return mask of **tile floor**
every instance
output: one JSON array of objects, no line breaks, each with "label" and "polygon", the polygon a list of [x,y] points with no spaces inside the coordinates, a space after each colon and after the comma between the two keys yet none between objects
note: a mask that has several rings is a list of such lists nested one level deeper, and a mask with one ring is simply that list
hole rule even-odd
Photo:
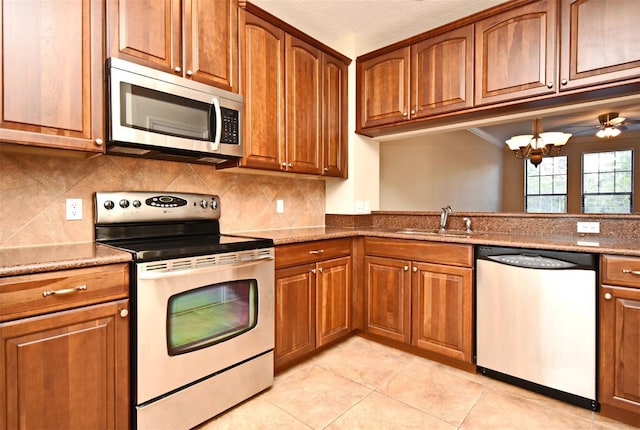
[{"label": "tile floor", "polygon": [[290,429],[295,430],[324,429],[427,429],[442,430],[465,429],[629,429],[634,428],[603,417],[598,414],[478,375],[468,373],[355,336],[316,356],[278,375],[272,388],[199,426],[198,430],[239,429]]}]

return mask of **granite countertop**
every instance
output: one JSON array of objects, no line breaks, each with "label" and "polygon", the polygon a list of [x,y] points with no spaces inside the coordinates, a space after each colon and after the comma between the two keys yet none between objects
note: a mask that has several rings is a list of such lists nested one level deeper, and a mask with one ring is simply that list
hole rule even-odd
[{"label": "granite countertop", "polygon": [[122,251],[103,245],[90,242],[88,243],[81,243],[50,245],[0,248],[0,277],[19,275],[60,270],[94,266],[117,263],[126,263],[131,261],[131,256],[128,252]]},{"label": "granite countertop", "polygon": [[[313,227],[278,230],[269,230],[233,233],[257,237],[273,238],[275,244],[279,245],[319,240],[364,236],[433,241],[477,245],[490,245],[545,249],[636,256],[640,256],[640,241],[629,239],[606,238],[595,235],[576,236],[523,234],[488,232],[475,232],[469,235],[459,231],[452,231],[444,235],[426,232],[400,233],[398,228],[367,227],[363,228],[333,227]],[[109,264],[131,261],[131,255],[127,252],[91,242],[83,243],[0,248],[0,277],[19,275]]]},{"label": "granite countertop", "polygon": [[574,236],[566,235],[542,235],[507,233],[491,232],[476,232],[469,234],[459,231],[451,231],[447,234],[441,235],[435,232],[422,234],[418,232],[410,233],[399,233],[400,229],[396,228],[369,227],[363,228],[326,227],[301,228],[282,230],[272,230],[256,231],[246,234],[251,236],[272,238],[276,245],[289,244],[315,240],[330,239],[345,237],[366,236],[435,241],[476,245],[487,245],[545,249],[620,255],[640,256],[640,241],[633,239],[608,238],[597,235]]}]

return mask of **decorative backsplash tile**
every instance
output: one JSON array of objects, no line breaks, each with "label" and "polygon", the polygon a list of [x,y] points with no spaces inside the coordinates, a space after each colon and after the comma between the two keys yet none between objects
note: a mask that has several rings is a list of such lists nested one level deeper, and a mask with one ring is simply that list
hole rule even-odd
[{"label": "decorative backsplash tile", "polygon": [[[95,191],[137,190],[142,191],[174,191],[216,194],[220,196],[222,209],[221,230],[226,233],[281,228],[324,226],[325,206],[325,181],[314,178],[287,177],[237,169],[216,171],[212,166],[102,155],[88,159],[35,154],[0,153],[0,193],[3,202],[0,206],[0,246],[19,246],[93,241],[94,216],[93,197]],[[83,221],[69,221],[65,220],[65,203],[67,198],[81,198],[83,202]],[[276,202],[284,199],[284,213],[276,214]]]}]

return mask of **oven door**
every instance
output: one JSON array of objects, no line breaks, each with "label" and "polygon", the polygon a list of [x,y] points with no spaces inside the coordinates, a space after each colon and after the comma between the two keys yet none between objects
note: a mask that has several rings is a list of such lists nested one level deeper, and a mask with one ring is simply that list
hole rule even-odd
[{"label": "oven door", "polygon": [[167,262],[136,263],[137,277],[136,308],[136,339],[137,361],[135,366],[137,391],[136,405],[144,403],[274,349],[274,273],[273,248],[265,250],[250,251],[174,260]]}]

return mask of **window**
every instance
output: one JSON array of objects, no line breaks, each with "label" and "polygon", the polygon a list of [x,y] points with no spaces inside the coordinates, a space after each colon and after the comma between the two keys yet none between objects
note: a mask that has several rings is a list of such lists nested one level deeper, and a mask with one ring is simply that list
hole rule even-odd
[{"label": "window", "polygon": [[531,213],[565,213],[567,209],[567,156],[546,157],[537,168],[526,160],[526,194],[525,198],[526,212]]},{"label": "window", "polygon": [[588,153],[583,154],[582,163],[582,185],[583,189],[582,200],[582,213],[630,213],[632,209],[633,169],[633,150],[628,150],[617,151]]}]

